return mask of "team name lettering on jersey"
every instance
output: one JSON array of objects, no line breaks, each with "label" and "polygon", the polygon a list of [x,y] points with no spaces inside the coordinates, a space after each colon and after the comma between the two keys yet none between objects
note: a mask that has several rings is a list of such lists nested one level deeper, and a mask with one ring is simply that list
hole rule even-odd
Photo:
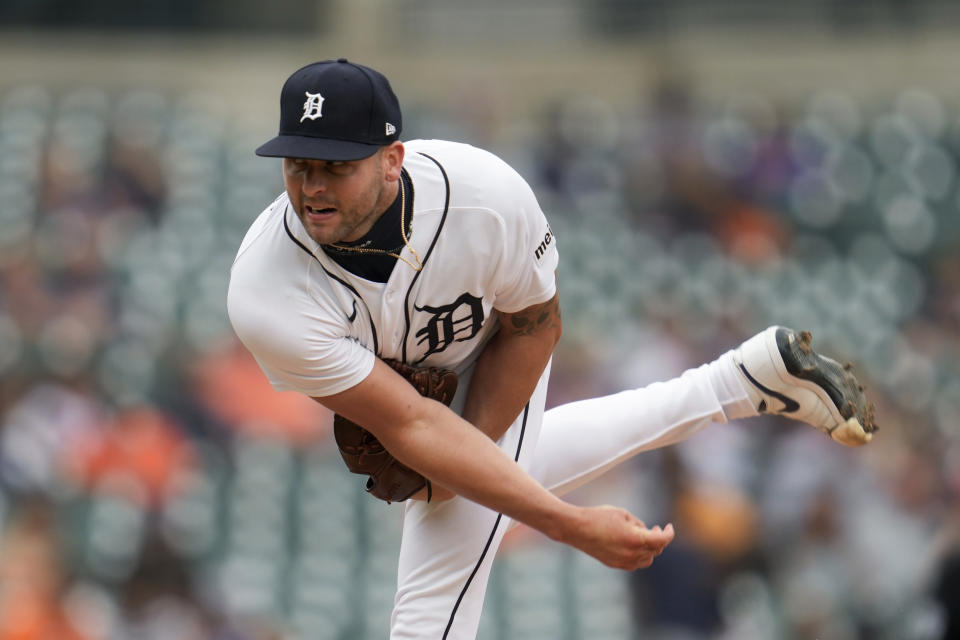
[{"label": "team name lettering on jersey", "polygon": [[436,307],[428,306],[414,306],[417,311],[432,314],[425,326],[416,332],[419,344],[426,342],[427,350],[417,363],[421,362],[434,353],[441,352],[454,342],[467,341],[476,335],[482,326],[484,315],[481,299],[468,293],[463,293],[452,303]]},{"label": "team name lettering on jersey", "polygon": [[536,262],[540,265],[549,247],[553,243],[554,237],[551,229],[548,224],[546,235],[537,247],[534,253]]}]

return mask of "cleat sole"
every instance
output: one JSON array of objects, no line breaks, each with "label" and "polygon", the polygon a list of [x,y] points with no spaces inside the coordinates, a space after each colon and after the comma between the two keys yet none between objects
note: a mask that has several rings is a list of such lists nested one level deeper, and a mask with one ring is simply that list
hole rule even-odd
[{"label": "cleat sole", "polygon": [[787,371],[792,377],[814,384],[821,394],[825,394],[841,419],[830,433],[832,439],[849,446],[858,446],[869,442],[877,428],[874,418],[874,406],[867,403],[863,392],[864,388],[856,378],[849,363],[842,365],[836,361],[815,352],[812,347],[812,336],[809,331],[795,332],[782,327],[775,334],[776,343]]}]

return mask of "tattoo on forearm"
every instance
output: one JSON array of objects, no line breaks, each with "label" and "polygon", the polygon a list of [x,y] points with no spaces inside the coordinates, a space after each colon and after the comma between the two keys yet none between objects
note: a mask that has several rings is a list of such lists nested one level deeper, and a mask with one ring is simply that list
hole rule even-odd
[{"label": "tattoo on forearm", "polygon": [[534,306],[517,313],[509,315],[509,329],[514,336],[530,335],[540,330],[555,328],[560,324],[561,314],[558,295],[551,300],[540,305]]}]

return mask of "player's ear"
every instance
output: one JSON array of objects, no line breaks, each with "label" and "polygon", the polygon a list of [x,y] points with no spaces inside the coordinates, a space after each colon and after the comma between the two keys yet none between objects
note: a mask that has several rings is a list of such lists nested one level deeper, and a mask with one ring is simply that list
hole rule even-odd
[{"label": "player's ear", "polygon": [[403,144],[399,141],[395,141],[389,145],[385,146],[381,154],[381,159],[384,169],[384,174],[387,180],[392,182],[398,180],[400,177],[405,151]]}]

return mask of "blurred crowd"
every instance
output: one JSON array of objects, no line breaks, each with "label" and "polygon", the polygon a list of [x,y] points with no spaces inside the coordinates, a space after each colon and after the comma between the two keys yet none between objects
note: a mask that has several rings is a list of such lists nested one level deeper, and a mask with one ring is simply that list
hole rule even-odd
[{"label": "blurred crowd", "polygon": [[[440,113],[410,109],[408,131],[431,136],[435,124],[503,155],[531,180],[560,242],[565,337],[555,359],[551,404],[662,380],[711,358],[773,322],[813,329],[816,347],[854,362],[877,406],[881,431],[867,450],[846,450],[809,428],[770,418],[713,427],[675,448],[640,456],[617,475],[618,489],[644,521],[676,523],[679,537],[652,567],[629,577],[631,627],[604,630],[588,609],[566,615],[562,638],[939,638],[960,633],[960,429],[960,264],[959,111],[934,92],[913,88],[867,101],[841,92],[820,92],[786,105],[760,95],[699,97],[679,78],[665,78],[658,90],[625,112],[589,95],[558,100],[518,132],[494,102]],[[248,223],[282,189],[277,163],[255,157],[241,115],[209,96],[21,86],[0,94],[0,640],[380,638],[392,595],[391,516],[383,516],[342,468],[328,437],[329,414],[296,394],[275,394],[231,333],[224,306],[230,264]],[[497,596],[494,578],[484,638],[537,638]],[[506,549],[507,558],[524,551],[522,540]],[[578,596],[575,572],[568,593]]]},{"label": "blurred crowd", "polygon": [[[581,345],[577,353],[561,356],[555,389],[569,382],[572,395],[591,395],[658,380],[712,358],[765,325],[782,324],[812,329],[819,348],[856,364],[880,415],[881,433],[868,450],[843,450],[811,429],[774,418],[714,427],[679,446],[634,460],[642,509],[653,521],[676,521],[679,537],[652,568],[634,575],[635,613],[644,638],[926,638],[959,637],[957,589],[958,515],[958,285],[957,113],[936,93],[914,87],[867,102],[839,91],[817,92],[799,103],[782,104],[758,95],[731,95],[715,104],[698,98],[679,81],[670,78],[639,112],[624,116],[591,99],[557,105],[536,169],[553,197],[577,204],[553,226],[565,252],[560,276],[565,302],[580,303],[566,342]],[[583,361],[593,364],[584,390]]]}]

